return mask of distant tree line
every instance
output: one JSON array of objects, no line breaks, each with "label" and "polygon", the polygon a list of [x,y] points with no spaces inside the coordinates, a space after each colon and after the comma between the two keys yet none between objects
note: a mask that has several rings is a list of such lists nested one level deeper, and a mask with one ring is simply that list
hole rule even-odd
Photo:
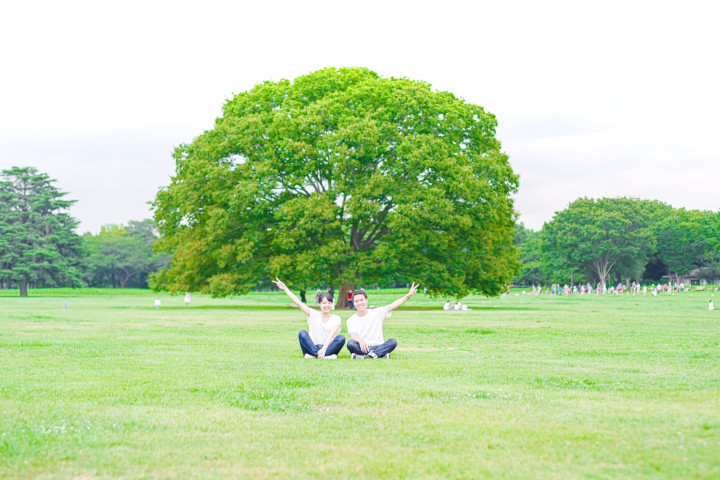
[{"label": "distant tree line", "polygon": [[[720,278],[720,212],[677,209],[661,202],[626,198],[580,198],[555,215],[540,231],[532,231],[520,224],[516,226],[515,242],[522,264],[521,273],[511,281],[515,284],[529,285],[533,284],[595,282],[605,283],[656,282],[668,275],[676,278],[694,272],[709,279]],[[52,179],[31,167],[14,167],[0,174],[0,288],[19,288],[20,296],[26,296],[28,288],[71,286],[147,288],[150,274],[169,267],[170,254],[153,251],[160,234],[153,220],[130,221],[127,225],[105,225],[98,234],[77,235],[75,231],[78,222],[66,212],[75,201],[63,199],[66,194],[55,187]]]},{"label": "distant tree line", "polygon": [[661,202],[626,198],[580,198],[555,215],[540,231],[532,231],[520,224],[516,226],[515,243],[519,250],[523,266],[520,274],[512,280],[516,285],[533,285],[559,283],[597,282],[601,283],[658,282],[665,276],[677,279],[692,272],[709,279],[720,277],[720,212],[677,209]]},{"label": "distant tree line", "polygon": [[55,181],[32,167],[14,167],[0,174],[0,288],[18,288],[21,296],[27,296],[27,288],[60,287],[128,287],[147,288],[150,273],[169,266],[169,254],[152,252],[158,236],[157,228],[152,220],[132,221],[126,225],[107,225],[96,235],[88,233],[80,237],[75,231],[78,222],[66,212],[75,201],[62,198],[67,194],[54,187]]},{"label": "distant tree line", "polygon": [[153,247],[158,238],[157,228],[153,220],[148,219],[140,221],[130,221],[127,226],[121,225],[104,225],[96,236],[88,232],[82,236],[82,281],[85,285],[93,287],[137,288],[147,288],[150,273],[156,272],[162,268],[168,268],[170,261],[170,254],[153,252]]}]

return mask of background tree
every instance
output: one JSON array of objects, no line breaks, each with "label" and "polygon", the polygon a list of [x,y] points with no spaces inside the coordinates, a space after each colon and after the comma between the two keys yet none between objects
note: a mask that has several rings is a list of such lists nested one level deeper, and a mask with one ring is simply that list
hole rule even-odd
[{"label": "background tree", "polygon": [[702,216],[700,232],[701,237],[706,239],[707,247],[697,262],[699,267],[698,273],[707,279],[713,281],[720,279],[720,212],[711,212],[705,211]]},{"label": "background tree", "polygon": [[130,221],[127,227],[120,225],[104,225],[98,235],[87,234],[83,235],[83,246],[85,251],[83,280],[90,286],[97,287],[115,287],[124,288],[129,287],[144,288],[148,286],[149,274],[169,265],[169,255],[162,253],[153,253],[153,247],[157,239],[157,231],[154,222],[149,219],[141,221]]},{"label": "background tree", "polygon": [[158,247],[174,254],[171,268],[154,277],[152,285],[176,291],[206,291],[215,296],[246,292],[262,279],[278,275],[299,287],[323,283],[341,286],[339,301],[344,304],[346,290],[356,285],[385,284],[418,280],[431,292],[462,296],[472,290],[496,295],[517,270],[516,252],[512,244],[514,215],[510,194],[516,191],[517,179],[495,136],[496,118],[478,106],[469,104],[447,92],[433,92],[427,83],[395,78],[385,79],[364,68],[327,68],[291,81],[265,82],[227,102],[214,129],[175,149],[176,174],[169,187],[160,190],[153,205],[162,237]]},{"label": "background tree", "polygon": [[711,244],[712,236],[707,227],[706,216],[712,214],[695,210],[687,211],[683,209],[674,209],[669,212],[654,225],[657,239],[657,253],[656,258],[664,264],[669,274],[675,276],[675,282],[679,281],[679,276],[687,274],[703,265],[707,255],[714,249]]},{"label": "background tree", "polygon": [[588,278],[593,278],[604,284],[614,267],[619,275],[640,275],[655,247],[655,238],[650,228],[651,220],[663,203],[624,198],[610,198],[594,199],[582,198],[573,202],[564,210],[556,213],[551,221],[545,224],[542,231],[544,259],[551,269],[576,272]]},{"label": "background tree", "polygon": [[517,223],[514,243],[518,249],[522,266],[519,275],[512,279],[512,283],[516,285],[541,285],[548,282],[548,274],[547,269],[543,261],[541,245],[541,233],[526,228],[523,223]]},{"label": "background tree", "polygon": [[640,282],[643,278],[643,274],[657,249],[657,237],[654,226],[673,213],[673,207],[659,201],[653,200],[624,199],[625,215],[629,219],[632,232],[639,232],[650,237],[649,242],[635,252],[631,251],[621,257],[616,266],[615,270],[617,282],[624,282],[628,287],[633,280]]},{"label": "background tree", "polygon": [[8,170],[3,170],[0,179],[0,279],[9,284],[18,284],[20,296],[27,296],[27,287],[40,282],[45,286],[56,286],[79,285],[78,263],[80,254],[80,238],[74,231],[78,222],[65,212],[75,202],[61,199],[66,194],[61,192],[53,185],[54,181],[32,167],[14,167]]}]

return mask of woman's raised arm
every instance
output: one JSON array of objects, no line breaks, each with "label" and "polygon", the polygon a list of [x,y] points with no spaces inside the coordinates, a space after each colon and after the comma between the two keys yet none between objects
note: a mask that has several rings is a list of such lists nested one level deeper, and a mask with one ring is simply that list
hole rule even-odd
[{"label": "woman's raised arm", "polygon": [[276,280],[271,281],[276,284],[278,288],[284,291],[288,296],[305,314],[309,316],[313,310],[305,304],[292,292],[290,290],[280,279],[276,277]]}]

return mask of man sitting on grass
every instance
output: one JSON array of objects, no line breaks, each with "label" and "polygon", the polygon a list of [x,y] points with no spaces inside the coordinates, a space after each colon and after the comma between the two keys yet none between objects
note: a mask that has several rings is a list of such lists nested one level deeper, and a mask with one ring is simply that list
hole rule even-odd
[{"label": "man sitting on grass", "polygon": [[363,290],[357,290],[353,295],[353,301],[357,312],[347,320],[347,326],[350,339],[347,343],[347,347],[353,359],[360,358],[389,358],[389,353],[396,349],[397,343],[394,339],[384,340],[382,326],[385,319],[390,316],[392,311],[402,305],[415,294],[418,286],[413,281],[410,292],[388,306],[367,310],[368,296]]}]

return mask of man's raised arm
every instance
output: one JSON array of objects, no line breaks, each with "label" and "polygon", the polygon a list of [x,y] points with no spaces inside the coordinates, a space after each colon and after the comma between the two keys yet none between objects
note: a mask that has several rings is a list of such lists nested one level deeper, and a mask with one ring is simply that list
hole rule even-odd
[{"label": "man's raised arm", "polygon": [[389,312],[399,307],[409,300],[416,292],[419,285],[418,285],[413,282],[411,287],[408,293],[402,297],[398,299],[389,305],[388,306],[388,310]]}]

